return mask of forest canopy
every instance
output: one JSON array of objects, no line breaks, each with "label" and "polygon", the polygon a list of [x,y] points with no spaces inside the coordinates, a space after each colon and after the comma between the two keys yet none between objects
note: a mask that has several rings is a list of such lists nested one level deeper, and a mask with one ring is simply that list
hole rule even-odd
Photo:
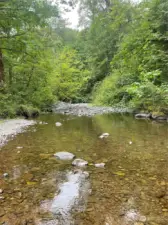
[{"label": "forest canopy", "polygon": [[[168,113],[168,77],[167,73],[168,69],[168,0],[145,0],[138,3],[134,1],[122,0],[74,0],[70,1],[24,0],[2,0],[0,4],[0,113],[0,117],[10,117],[18,115],[22,115],[24,111],[50,111],[53,103],[57,101],[76,102],[89,102],[93,104],[123,107],[147,111]],[[63,17],[63,9],[68,10],[75,7],[78,4],[80,18],[79,21],[79,30],[69,28],[67,22]]]}]

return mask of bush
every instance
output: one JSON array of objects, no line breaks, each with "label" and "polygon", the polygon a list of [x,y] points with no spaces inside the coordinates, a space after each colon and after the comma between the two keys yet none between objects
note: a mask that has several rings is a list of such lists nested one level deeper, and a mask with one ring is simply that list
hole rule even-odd
[{"label": "bush", "polygon": [[33,107],[28,105],[20,105],[17,110],[16,114],[19,116],[24,116],[26,118],[34,118],[40,115],[38,114],[40,113],[39,109]]}]

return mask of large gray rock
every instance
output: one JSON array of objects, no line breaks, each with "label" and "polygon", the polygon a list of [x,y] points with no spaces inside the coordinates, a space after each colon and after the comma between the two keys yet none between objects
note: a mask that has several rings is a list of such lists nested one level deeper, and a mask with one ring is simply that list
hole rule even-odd
[{"label": "large gray rock", "polygon": [[135,118],[144,119],[142,118],[147,119],[151,117],[151,114],[150,113],[146,114],[148,113],[138,113],[140,114],[136,114],[135,117]]},{"label": "large gray rock", "polygon": [[61,160],[71,160],[76,156],[74,154],[67,152],[58,152],[54,154],[54,156]]},{"label": "large gray rock", "polygon": [[84,167],[88,165],[88,162],[82,159],[76,158],[78,159],[75,159],[72,163],[73,166],[82,167]]}]

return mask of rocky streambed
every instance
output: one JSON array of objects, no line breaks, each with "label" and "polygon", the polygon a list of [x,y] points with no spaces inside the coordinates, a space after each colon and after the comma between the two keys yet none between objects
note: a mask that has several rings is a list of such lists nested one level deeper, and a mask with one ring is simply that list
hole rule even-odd
[{"label": "rocky streambed", "polygon": [[62,102],[59,102],[54,105],[53,106],[52,110],[54,111],[52,112],[58,113],[70,115],[83,116],[90,116],[106,114],[111,113],[123,113],[132,112],[132,110],[125,108],[121,108],[107,107],[97,106],[93,106],[89,104],[85,103],[74,104]]},{"label": "rocky streambed", "polygon": [[[131,115],[119,114],[109,114],[90,116],[83,116],[67,115],[63,110],[63,113],[42,115],[36,122],[30,123],[31,127],[28,129],[20,125],[18,131],[16,128],[19,121],[6,124],[16,124],[9,127],[13,130],[5,134],[7,142],[1,147],[0,156],[0,224],[7,225],[125,225],[167,225],[168,217],[168,173],[167,169],[168,157],[167,151],[168,141],[167,136],[168,134],[167,123],[153,123],[147,120],[135,120]],[[15,135],[11,139],[9,135]]]}]

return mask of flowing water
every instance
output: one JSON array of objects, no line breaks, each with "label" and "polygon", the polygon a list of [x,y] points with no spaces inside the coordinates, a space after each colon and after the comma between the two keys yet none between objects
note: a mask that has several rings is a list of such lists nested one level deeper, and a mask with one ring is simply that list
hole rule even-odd
[{"label": "flowing water", "polygon": [[[35,224],[52,225],[50,224],[67,225],[72,224],[81,225],[168,225],[168,123],[160,123],[144,120],[135,120],[132,116],[126,115],[105,115],[90,117],[80,117],[48,114],[40,117],[37,121],[43,121],[48,124],[37,124],[28,128],[26,132],[17,135],[14,139],[9,141],[0,151],[0,198],[0,224],[9,225],[31,225]],[[53,156],[53,154],[60,151],[67,151],[73,153],[77,157],[88,161],[89,165],[82,170],[78,170],[71,165],[71,161],[62,161]],[[68,217],[64,218],[63,222],[58,218],[63,215],[55,214],[54,206],[58,212],[58,204],[55,205],[55,201],[61,199],[60,193],[65,193],[66,205],[69,198],[71,199],[71,189],[78,198],[68,210]],[[94,167],[94,163],[106,163],[105,168],[98,168]],[[109,137],[101,139],[98,137],[105,132],[109,132]],[[88,172],[90,176],[86,178],[79,176],[84,173]],[[55,122],[61,122],[62,126],[56,128]],[[75,180],[81,178],[80,183],[78,186]],[[8,177],[3,177],[3,173],[8,173]],[[65,187],[69,187],[69,194]],[[59,204],[63,205],[61,200]]]}]

